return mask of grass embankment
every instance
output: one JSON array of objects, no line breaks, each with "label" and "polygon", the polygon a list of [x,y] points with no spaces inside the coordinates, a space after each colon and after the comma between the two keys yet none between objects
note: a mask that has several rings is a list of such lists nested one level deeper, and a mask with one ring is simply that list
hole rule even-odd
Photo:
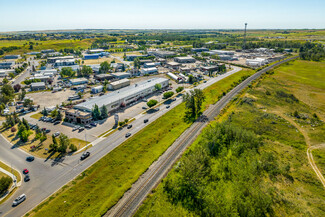
[{"label": "grass embankment", "polygon": [[[184,121],[185,109],[184,102],[168,112],[122,144],[93,165],[77,178],[64,187],[57,193],[46,201],[34,209],[30,214],[34,216],[74,216],[100,216],[116,203],[131,186],[147,169],[191,124]],[[243,70],[216,83],[209,90],[205,90],[208,102],[216,102],[219,94],[229,89],[234,81],[240,80],[242,76],[255,73],[253,71]],[[213,96],[206,92],[215,91]]]},{"label": "grass embankment", "polygon": [[325,147],[321,147],[323,148],[316,149],[312,151],[313,157],[317,166],[325,178]]},{"label": "grass embankment", "polygon": [[37,113],[30,116],[30,117],[38,120],[39,119],[43,116],[43,114],[39,112]]},{"label": "grass embankment", "polygon": [[[225,110],[198,138],[159,186],[146,200],[135,216],[184,216],[207,215],[208,210],[212,216],[227,210],[235,215],[244,211],[249,211],[248,216],[254,216],[262,210],[264,214],[275,216],[325,216],[325,210],[323,204],[325,197],[324,188],[309,164],[306,153],[307,146],[316,143],[325,143],[324,122],[312,116],[316,112],[319,117],[323,117],[322,102],[319,97],[313,97],[308,100],[299,93],[304,89],[306,95],[316,92],[320,93],[325,91],[321,85],[325,80],[324,63],[320,63],[301,61],[295,61],[275,69],[275,74],[265,76],[248,89]],[[207,164],[212,165],[208,171],[209,176],[203,176],[192,183],[174,181],[183,177],[182,168],[190,165],[188,160],[196,147],[205,142],[207,137],[202,135],[217,124],[224,121],[229,122],[233,125],[251,131],[263,141],[263,145],[258,148],[258,154],[249,155],[248,161],[239,160],[235,165],[229,160],[238,154],[239,149],[234,148],[233,153],[229,152],[227,156],[211,158]],[[257,156],[263,163],[263,154],[270,156],[267,164],[262,167],[263,172],[255,173],[261,169],[258,161],[254,166],[253,159]],[[316,161],[324,170],[325,155],[318,150],[314,150]],[[239,192],[243,189],[236,190],[236,186],[232,185],[242,179],[246,190],[245,196]],[[246,173],[238,175],[235,179],[228,172],[235,172],[238,165]],[[254,198],[258,197],[265,205],[255,205]],[[313,76],[315,66],[322,69],[316,73],[324,76]],[[260,182],[253,185],[256,190],[251,189],[252,180]],[[187,202],[188,195],[181,192],[187,192],[193,196]],[[299,117],[292,116],[296,109]],[[189,187],[193,187],[191,192],[184,190]],[[201,165],[199,154],[196,160]],[[225,162],[228,166],[228,170],[224,170]],[[204,173],[204,169],[200,168],[198,170]],[[201,195],[202,189],[207,193]],[[264,192],[261,197],[259,196],[260,192]],[[203,185],[206,177],[208,181]],[[195,206],[198,200],[200,205]],[[253,203],[243,204],[252,201]],[[304,79],[305,75],[309,79]],[[211,186],[212,181],[215,185]]]},{"label": "grass embankment", "polygon": [[9,166],[0,161],[0,167],[9,172],[14,174],[17,178],[17,183],[21,181],[21,178],[19,172],[17,170],[13,169]]},{"label": "grass embankment", "polygon": [[[49,157],[51,158],[55,158],[59,156],[58,152],[54,154],[53,154],[47,150],[51,149],[49,147],[51,143],[52,145],[52,138],[51,134],[47,134],[47,139],[41,143],[40,140],[35,140],[35,136],[36,134],[34,130],[31,130],[32,134],[29,136],[29,140],[25,143],[21,142],[17,134],[18,130],[15,133],[11,132],[11,128],[5,129],[1,128],[0,131],[5,138],[16,148],[20,148],[30,154],[41,158],[45,158]],[[80,149],[90,143],[76,138],[70,138],[70,142],[75,145],[79,149]],[[18,123],[14,128],[18,129]]]}]

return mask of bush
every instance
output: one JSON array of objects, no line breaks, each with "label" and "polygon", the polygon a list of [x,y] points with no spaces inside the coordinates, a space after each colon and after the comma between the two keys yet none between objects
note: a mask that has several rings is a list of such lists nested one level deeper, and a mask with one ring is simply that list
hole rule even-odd
[{"label": "bush", "polygon": [[151,100],[147,102],[147,106],[151,108],[151,107],[155,106],[158,102],[157,100]]},{"label": "bush", "polygon": [[69,148],[71,152],[73,152],[77,151],[77,147],[73,144],[70,144]]},{"label": "bush", "polygon": [[178,93],[182,91],[183,91],[184,87],[180,86],[176,89],[177,94]]},{"label": "bush", "polygon": [[174,92],[172,91],[167,91],[169,92],[165,92],[163,95],[164,98],[167,99],[174,95]]},{"label": "bush", "polygon": [[0,195],[4,194],[8,189],[12,181],[13,180],[9,177],[2,177],[0,180]]}]

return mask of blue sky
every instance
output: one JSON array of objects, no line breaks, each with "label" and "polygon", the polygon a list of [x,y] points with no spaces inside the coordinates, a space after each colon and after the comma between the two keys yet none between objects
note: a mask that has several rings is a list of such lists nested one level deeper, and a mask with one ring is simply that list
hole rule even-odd
[{"label": "blue sky", "polygon": [[108,29],[225,29],[230,29],[243,28],[245,21],[250,29],[319,28],[325,28],[325,0],[241,0],[164,0],[160,1],[150,0],[126,0],[124,1],[98,0],[8,0],[0,0],[0,31],[42,30],[99,28]]}]

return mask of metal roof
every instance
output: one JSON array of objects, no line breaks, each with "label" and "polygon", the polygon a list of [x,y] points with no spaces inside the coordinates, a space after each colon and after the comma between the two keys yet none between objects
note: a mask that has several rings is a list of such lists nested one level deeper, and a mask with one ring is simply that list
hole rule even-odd
[{"label": "metal roof", "polygon": [[83,110],[91,111],[95,105],[95,104],[99,106],[100,107],[104,105],[106,106],[113,103],[117,102],[130,96],[134,94],[139,93],[146,89],[150,88],[154,88],[155,85],[169,80],[165,78],[151,78],[151,79],[140,82],[132,85],[113,92],[107,94],[102,96],[98,96],[91,98],[87,101],[74,106],[76,108]]}]

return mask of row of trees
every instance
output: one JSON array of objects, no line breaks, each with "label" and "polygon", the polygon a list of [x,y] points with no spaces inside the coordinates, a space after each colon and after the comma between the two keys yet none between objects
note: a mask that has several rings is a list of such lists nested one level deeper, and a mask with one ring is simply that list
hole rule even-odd
[{"label": "row of trees", "polygon": [[191,90],[189,93],[185,93],[183,96],[183,100],[187,109],[186,116],[190,118],[194,118],[198,117],[201,113],[202,104],[205,100],[205,96],[202,90],[200,89],[193,89],[195,90]]},{"label": "row of trees", "polygon": [[9,189],[11,182],[12,184],[12,179],[10,177],[6,176],[2,177],[1,176],[0,183],[0,196],[1,196],[8,191],[8,187]]},{"label": "row of trees", "polygon": [[325,50],[323,45],[322,44],[318,44],[307,42],[300,48],[299,53],[300,58],[304,60],[320,61],[324,59],[325,57]]},{"label": "row of trees", "polygon": [[73,152],[77,151],[77,147],[73,144],[72,144],[70,140],[66,135],[62,134],[61,133],[57,141],[56,137],[53,134],[52,137],[52,144],[50,146],[50,151],[54,152],[58,152],[62,154],[66,154],[68,147],[72,153]]}]

